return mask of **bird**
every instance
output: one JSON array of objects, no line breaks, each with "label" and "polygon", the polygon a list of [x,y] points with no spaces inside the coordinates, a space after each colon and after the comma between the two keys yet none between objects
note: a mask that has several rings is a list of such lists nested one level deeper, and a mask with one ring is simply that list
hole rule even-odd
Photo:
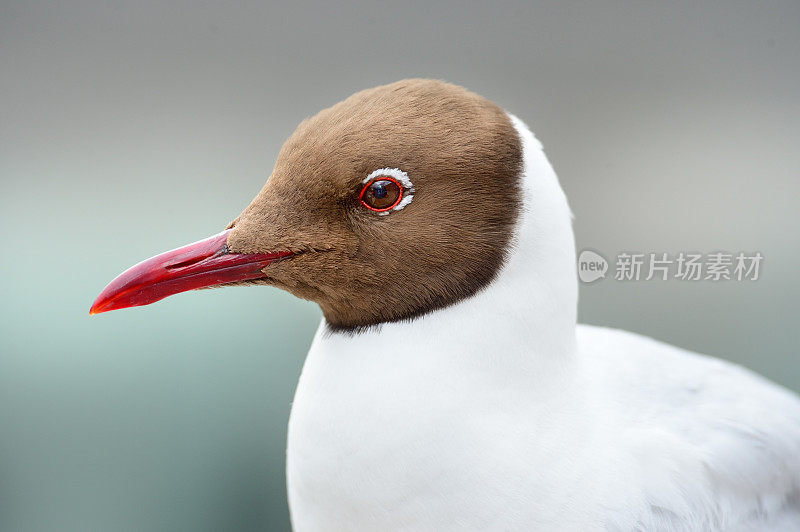
[{"label": "bird", "polygon": [[111,281],[92,305],[90,314],[149,304],[179,292],[222,285],[269,285],[318,304],[323,314],[299,378],[288,425],[286,472],[291,521],[294,530],[502,530],[723,531],[800,530],[800,397],[740,366],[625,331],[577,323],[578,289],[572,215],[560,183],[539,141],[524,122],[495,103],[460,86],[437,80],[408,79],[358,92],[302,122],[281,148],[271,175],[251,203],[221,233],[141,262]]}]

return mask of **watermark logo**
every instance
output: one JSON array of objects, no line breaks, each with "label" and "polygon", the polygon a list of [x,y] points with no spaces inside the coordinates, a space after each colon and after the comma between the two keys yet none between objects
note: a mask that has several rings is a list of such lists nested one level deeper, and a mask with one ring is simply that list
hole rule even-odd
[{"label": "watermark logo", "polygon": [[[652,253],[621,252],[616,256],[613,278],[618,281],[642,281],[659,280],[664,281],[672,279],[683,281],[757,281],[760,275],[760,269],[764,256],[759,252],[747,253],[743,252],[735,253],[720,252],[708,253],[681,252],[673,255],[664,252]],[[588,249],[580,253],[578,259],[578,274],[581,281],[587,284],[606,277],[606,272],[609,268],[609,264],[603,256],[596,252]]]},{"label": "watermark logo", "polygon": [[585,283],[591,283],[601,278],[605,278],[605,274],[609,268],[608,262],[603,256],[591,250],[583,250],[578,257],[578,274],[581,281]]}]

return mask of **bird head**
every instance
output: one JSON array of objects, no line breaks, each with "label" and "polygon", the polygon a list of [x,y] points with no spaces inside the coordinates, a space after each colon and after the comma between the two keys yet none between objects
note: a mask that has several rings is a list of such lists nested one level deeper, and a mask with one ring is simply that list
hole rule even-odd
[{"label": "bird head", "polygon": [[523,163],[521,141],[508,114],[490,101],[455,85],[430,80],[407,80],[362,91],[302,122],[281,149],[275,167],[263,188],[238,217],[220,234],[150,258],[122,273],[104,289],[91,308],[91,314],[148,304],[183,291],[222,285],[249,284],[272,285],[319,304],[331,329],[352,330],[387,322],[410,319],[457,302],[476,293],[495,278],[511,246],[513,230],[521,208],[520,175]]}]

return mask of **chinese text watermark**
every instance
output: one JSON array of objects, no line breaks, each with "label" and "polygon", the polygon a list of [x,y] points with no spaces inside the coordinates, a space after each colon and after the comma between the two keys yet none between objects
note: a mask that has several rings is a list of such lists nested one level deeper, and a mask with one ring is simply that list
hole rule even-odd
[{"label": "chinese text watermark", "polygon": [[[674,279],[684,281],[755,281],[759,278],[763,255],[759,252],[742,252],[734,253],[720,252],[706,253],[682,252],[671,254],[665,252],[649,253],[622,252],[617,255],[613,267],[613,278],[618,281],[642,281]],[[580,253],[578,259],[578,274],[581,282],[588,283],[605,278],[610,267],[608,261],[599,253],[587,249]]]}]

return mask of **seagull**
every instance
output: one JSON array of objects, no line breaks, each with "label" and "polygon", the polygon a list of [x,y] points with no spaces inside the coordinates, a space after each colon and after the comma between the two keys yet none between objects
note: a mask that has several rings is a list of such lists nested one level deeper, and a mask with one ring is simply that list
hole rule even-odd
[{"label": "seagull", "polygon": [[92,305],[91,314],[152,303],[176,293],[219,285],[271,285],[318,304],[324,314],[304,365],[291,409],[287,446],[287,481],[292,525],[296,531],[360,530],[731,531],[800,530],[800,400],[796,395],[739,366],[620,330],[577,324],[577,282],[572,216],[564,193],[539,141],[521,120],[478,94],[442,81],[410,79],[362,91],[302,122],[282,147],[273,172],[255,199],[222,233],[138,263],[111,282]]}]

